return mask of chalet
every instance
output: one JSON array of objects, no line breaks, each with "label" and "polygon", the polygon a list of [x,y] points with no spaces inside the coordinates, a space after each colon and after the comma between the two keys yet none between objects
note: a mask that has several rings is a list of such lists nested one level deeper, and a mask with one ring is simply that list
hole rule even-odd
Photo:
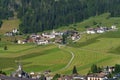
[{"label": "chalet", "polygon": [[29,43],[35,43],[36,38],[35,40],[35,38],[30,38],[26,41]]},{"label": "chalet", "polygon": [[23,42],[20,40],[18,40],[17,43],[20,44]]},{"label": "chalet", "polygon": [[61,76],[61,77],[57,79],[59,80],[73,80],[73,77],[68,75],[64,75],[66,76]]},{"label": "chalet", "polygon": [[7,32],[3,35],[8,36],[13,36],[17,33],[19,33],[18,29],[13,28],[15,29],[11,30],[13,31]]},{"label": "chalet", "polygon": [[56,32],[55,35],[58,36],[62,36],[64,34],[61,32]]},{"label": "chalet", "polygon": [[108,67],[105,67],[103,71],[106,75],[115,71],[115,67],[111,66],[113,67],[106,66]]},{"label": "chalet", "polygon": [[74,33],[71,37],[72,40],[76,40],[80,39],[80,34],[78,34]]},{"label": "chalet", "polygon": [[68,30],[66,31],[62,34],[69,35],[70,36],[74,34],[78,34],[78,32],[74,30]]},{"label": "chalet", "polygon": [[42,36],[48,38],[52,39],[55,38],[55,35],[51,34],[47,34],[43,33]]},{"label": "chalet", "polygon": [[44,71],[44,74],[46,78],[46,80],[52,80],[53,79],[53,75],[51,74],[51,70],[48,70]]},{"label": "chalet", "polygon": [[44,45],[48,44],[48,40],[39,40],[35,43],[37,43],[37,45]]},{"label": "chalet", "polygon": [[0,75],[0,80],[40,80],[38,79],[26,78],[20,78],[12,77],[4,75]]},{"label": "chalet", "polygon": [[56,32],[53,30],[51,34],[57,36],[62,36],[64,34],[61,32]]},{"label": "chalet", "polygon": [[87,34],[91,34],[100,33],[104,33],[105,31],[106,30],[102,27],[98,27],[100,28],[88,28],[87,30]]},{"label": "chalet", "polygon": [[7,32],[3,35],[8,36],[12,36],[15,35],[11,32]]},{"label": "chalet", "polygon": [[115,25],[113,25],[112,24],[111,29],[117,29]]},{"label": "chalet", "polygon": [[73,75],[73,80],[86,80],[86,78],[87,77],[83,76],[76,74],[77,75]]},{"label": "chalet", "polygon": [[104,29],[101,29],[99,28],[95,31],[98,33],[104,33],[105,32]]},{"label": "chalet", "polygon": [[31,72],[30,75],[31,78],[34,79],[39,79],[41,77],[41,73],[39,73]]},{"label": "chalet", "polygon": [[111,73],[115,71],[115,67],[109,67],[108,71]]},{"label": "chalet", "polygon": [[62,38],[57,38],[56,40],[55,38],[55,43],[57,43],[61,44],[62,42]]},{"label": "chalet", "polygon": [[19,33],[18,29],[13,28],[15,29],[12,30],[13,34]]},{"label": "chalet", "polygon": [[46,80],[52,80],[53,78],[53,76],[46,76]]},{"label": "chalet", "polygon": [[95,34],[96,33],[94,29],[95,28],[90,28],[88,29],[87,30],[87,34]]},{"label": "chalet", "polygon": [[88,74],[87,76],[87,80],[103,80],[107,79],[106,74],[104,73],[91,73],[93,74]]}]

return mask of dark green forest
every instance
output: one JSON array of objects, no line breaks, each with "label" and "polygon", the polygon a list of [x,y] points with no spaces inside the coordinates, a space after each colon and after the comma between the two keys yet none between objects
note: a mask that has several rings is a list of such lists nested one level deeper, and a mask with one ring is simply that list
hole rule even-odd
[{"label": "dark green forest", "polygon": [[78,22],[80,22],[92,16],[99,15],[103,13],[110,12],[112,17],[119,17],[120,15],[120,0],[0,0],[0,21],[3,19],[7,19],[14,16],[14,13],[17,13],[17,17],[21,20],[21,23],[19,27],[21,32],[26,33],[34,33],[41,32],[45,30],[49,30],[61,27],[62,26],[68,25],[71,24]]}]

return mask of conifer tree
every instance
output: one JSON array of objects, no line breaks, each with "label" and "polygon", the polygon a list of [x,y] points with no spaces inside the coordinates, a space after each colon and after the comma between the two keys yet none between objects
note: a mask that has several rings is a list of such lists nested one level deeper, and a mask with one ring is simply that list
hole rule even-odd
[{"label": "conifer tree", "polygon": [[75,65],[73,68],[73,70],[72,74],[77,74],[77,70]]},{"label": "conifer tree", "polygon": [[7,46],[4,46],[4,50],[8,50]]},{"label": "conifer tree", "polygon": [[97,73],[98,71],[97,65],[95,64],[94,63],[91,67],[91,72],[93,73]]}]

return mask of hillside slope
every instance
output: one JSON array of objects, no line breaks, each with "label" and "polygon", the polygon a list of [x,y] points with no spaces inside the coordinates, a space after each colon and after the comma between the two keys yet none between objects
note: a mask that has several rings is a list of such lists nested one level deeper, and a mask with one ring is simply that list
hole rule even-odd
[{"label": "hillside slope", "polygon": [[[74,65],[76,66],[79,73],[82,74],[87,74],[92,64],[96,64],[99,66],[112,66],[116,64],[120,64],[120,51],[119,53],[120,47],[120,42],[119,44],[120,38],[120,29],[118,29],[118,31],[113,32],[115,31],[108,32],[101,34],[95,34],[91,35],[87,34],[82,34],[81,38],[78,42],[72,43],[70,44],[59,48],[58,45],[51,44],[49,45],[39,46],[32,44],[19,45],[17,44],[11,43],[13,44],[7,44],[8,50],[4,50],[3,42],[2,44],[0,41],[0,62],[2,70],[5,71],[10,74],[16,67],[16,61],[21,60],[21,62],[23,65],[24,70],[28,72],[34,71],[38,72],[42,72],[46,70],[50,70],[54,73],[71,74]],[[120,22],[119,24],[120,19],[119,17],[109,18],[109,13],[98,16],[92,17],[80,23],[76,23],[63,28],[57,29],[59,31],[70,29],[74,29],[75,28],[80,32],[85,30],[84,26],[96,27],[98,25],[96,24],[92,24],[95,22],[104,26],[108,26],[109,27],[114,24],[119,28],[120,24]],[[72,56],[71,54],[72,51]],[[74,58],[73,56],[74,54]],[[70,61],[70,65],[69,63]],[[67,65],[67,69],[66,67]]]},{"label": "hillside slope", "polygon": [[92,27],[97,27],[98,25],[101,26],[106,27],[104,26],[108,27],[112,27],[110,26],[115,25],[119,28],[120,26],[120,22],[119,24],[120,18],[120,17],[110,17],[110,13],[104,13],[104,14],[92,17],[89,18],[84,20],[84,21],[72,24],[71,24],[67,26],[60,27],[58,30],[63,30],[67,29],[65,30],[71,29],[75,29],[79,31],[84,31],[87,29],[85,28]]},{"label": "hillside slope", "polygon": [[6,32],[10,32],[15,28],[19,29],[17,28],[19,28],[20,20],[19,19],[15,19],[13,20],[3,20],[3,23],[1,28],[0,29],[0,34],[5,34]]}]

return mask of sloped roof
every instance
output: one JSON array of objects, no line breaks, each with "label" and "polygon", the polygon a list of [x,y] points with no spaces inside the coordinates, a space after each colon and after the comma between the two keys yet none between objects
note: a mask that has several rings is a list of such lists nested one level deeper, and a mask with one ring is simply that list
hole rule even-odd
[{"label": "sloped roof", "polygon": [[95,77],[104,78],[106,75],[103,73],[93,73],[86,76],[91,77]]},{"label": "sloped roof", "polygon": [[5,80],[3,79],[8,80],[39,80],[37,79],[25,78],[19,78],[11,77],[3,75],[0,75],[0,79],[1,79]]}]

